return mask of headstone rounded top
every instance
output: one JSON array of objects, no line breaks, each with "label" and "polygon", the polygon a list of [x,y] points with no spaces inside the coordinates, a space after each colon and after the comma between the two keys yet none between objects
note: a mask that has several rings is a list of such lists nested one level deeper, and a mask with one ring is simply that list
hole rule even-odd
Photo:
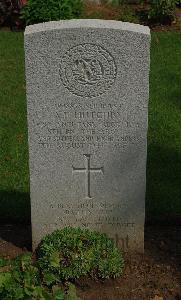
[{"label": "headstone rounded top", "polygon": [[68,20],[54,21],[48,22],[32,25],[27,26],[25,30],[25,35],[44,31],[53,30],[65,29],[82,28],[92,28],[107,29],[111,29],[136,32],[149,35],[150,31],[149,27],[137,24],[136,24],[125,22],[110,20],[88,19],[71,19],[73,20]]}]

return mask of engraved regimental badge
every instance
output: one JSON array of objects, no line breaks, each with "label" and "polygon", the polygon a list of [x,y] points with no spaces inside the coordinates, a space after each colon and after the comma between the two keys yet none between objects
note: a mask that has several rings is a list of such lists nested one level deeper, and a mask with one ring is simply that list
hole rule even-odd
[{"label": "engraved regimental badge", "polygon": [[78,96],[87,97],[95,97],[100,95],[104,93],[111,87],[115,80],[116,74],[116,67],[115,62],[111,54],[101,46],[98,45],[85,43],[71,48],[67,51],[63,57],[61,62],[60,71],[61,79],[65,87],[72,93]]}]

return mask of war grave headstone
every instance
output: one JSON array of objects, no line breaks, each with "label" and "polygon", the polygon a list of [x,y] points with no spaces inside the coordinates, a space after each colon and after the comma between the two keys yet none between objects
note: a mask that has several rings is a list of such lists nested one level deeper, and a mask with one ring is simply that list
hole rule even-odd
[{"label": "war grave headstone", "polygon": [[90,20],[71,20],[43,23],[26,27],[25,36],[25,48],[28,116],[29,146],[30,184],[33,244],[33,249],[37,246],[42,237],[56,229],[68,226],[87,228],[106,233],[115,240],[117,245],[125,251],[132,251],[143,252],[144,244],[145,197],[147,142],[147,125],[149,86],[149,69],[150,35],[149,28],[144,26],[116,21]]}]

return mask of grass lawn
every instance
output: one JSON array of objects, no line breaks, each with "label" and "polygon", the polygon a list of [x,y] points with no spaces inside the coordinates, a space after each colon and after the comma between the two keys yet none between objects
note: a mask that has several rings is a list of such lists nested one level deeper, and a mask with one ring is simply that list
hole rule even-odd
[{"label": "grass lawn", "polygon": [[[181,101],[179,100],[180,86],[179,78],[181,67],[180,52],[181,46],[181,34],[172,32],[158,33],[152,33],[151,60],[150,89],[149,122],[148,145],[147,191],[147,199],[146,214],[148,218],[155,218],[159,219],[166,216],[181,216],[181,170],[181,128]],[[1,221],[30,221],[29,179],[28,166],[27,128],[26,113],[25,80],[24,62],[23,33],[1,32],[0,33],[0,64],[1,68],[0,75],[0,156],[0,217]]]},{"label": "grass lawn", "polygon": [[0,115],[0,134],[1,138],[0,143],[0,195],[0,220],[8,219],[22,220],[20,221],[30,220],[29,182],[28,165],[27,125],[26,116],[25,78],[24,63],[23,33],[0,32]]},{"label": "grass lawn", "polygon": [[148,145],[147,187],[147,217],[155,217],[159,219],[166,216],[181,216],[181,100],[180,96],[181,70],[181,34],[172,32],[161,32],[152,34],[151,59],[150,88],[149,122]]}]

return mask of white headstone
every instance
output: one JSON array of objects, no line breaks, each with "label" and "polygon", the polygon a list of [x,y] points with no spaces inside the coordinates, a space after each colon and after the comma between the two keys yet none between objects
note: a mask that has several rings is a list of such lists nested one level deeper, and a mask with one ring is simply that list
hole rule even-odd
[{"label": "white headstone", "polygon": [[35,248],[43,236],[58,228],[69,226],[87,228],[107,233],[125,251],[136,251],[143,252],[144,244],[145,189],[146,175],[147,116],[149,91],[149,58],[150,36],[148,27],[114,21],[88,20],[71,20],[65,21],[44,23],[26,27],[25,35],[26,69],[28,112],[29,144],[30,176],[32,218],[33,246]]}]

